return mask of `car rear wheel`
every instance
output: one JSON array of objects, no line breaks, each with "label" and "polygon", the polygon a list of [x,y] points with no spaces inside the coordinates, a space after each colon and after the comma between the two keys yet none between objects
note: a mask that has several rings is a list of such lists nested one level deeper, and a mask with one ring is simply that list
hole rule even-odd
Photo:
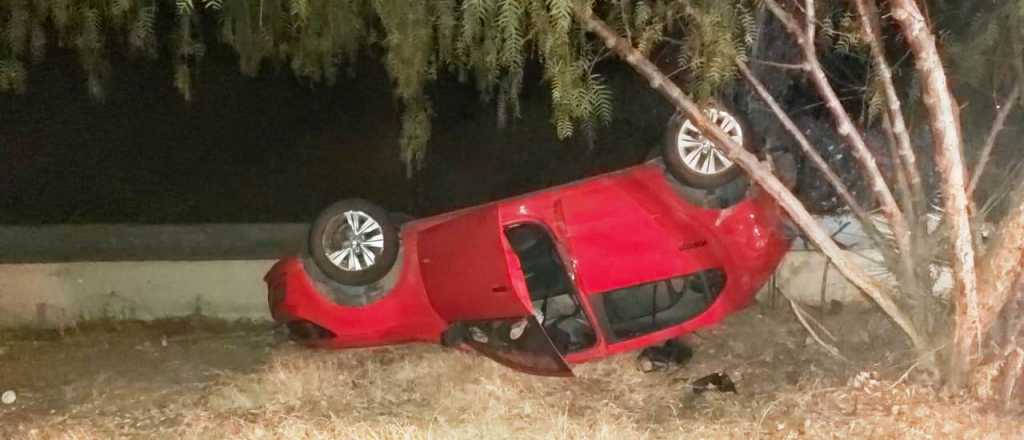
[{"label": "car rear wheel", "polygon": [[[732,160],[695,126],[689,118],[677,114],[670,122],[663,149],[663,155],[669,172],[683,184],[702,189],[711,189],[725,184],[737,178],[743,171]],[[705,113],[709,120],[720,128],[735,142],[748,150],[752,150],[752,137],[745,122],[734,112],[717,103],[706,108]]]},{"label": "car rear wheel", "polygon": [[382,278],[396,262],[398,251],[398,234],[390,215],[382,208],[368,201],[357,199],[347,199],[332,204],[319,215],[311,227],[309,238],[309,248],[313,262],[330,278],[344,285],[363,285],[372,283]]}]

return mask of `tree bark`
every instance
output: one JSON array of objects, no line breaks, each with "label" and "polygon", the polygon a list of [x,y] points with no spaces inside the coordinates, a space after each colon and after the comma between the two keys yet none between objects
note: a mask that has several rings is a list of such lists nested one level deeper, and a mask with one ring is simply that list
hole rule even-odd
[{"label": "tree bark", "polygon": [[956,306],[948,385],[955,389],[964,386],[967,371],[977,362],[982,330],[979,314],[978,290],[974,248],[969,218],[964,165],[960,149],[962,144],[957,104],[949,88],[943,65],[939,56],[934,35],[928,27],[923,15],[914,0],[890,0],[891,15],[897,22],[914,56],[916,71],[921,79],[925,105],[927,109],[935,147],[936,164],[943,178],[942,187],[945,214],[950,227],[953,246],[952,264],[956,281],[955,298]]},{"label": "tree bark", "polygon": [[[837,124],[837,131],[851,147],[851,152],[861,165],[872,190],[892,230],[899,254],[900,265],[895,273],[903,285],[902,290],[916,294],[922,294],[913,265],[911,235],[905,216],[898,206],[895,199],[878,167],[874,156],[868,148],[858,130],[833,89],[817,57],[814,41],[810,37],[799,25],[795,19],[774,0],[764,0],[767,7],[783,24],[786,29],[797,41],[804,55],[804,61],[808,67],[808,73],[812,81]],[[813,9],[813,1],[807,4]]]},{"label": "tree bark", "polygon": [[578,7],[574,10],[576,18],[584,28],[600,37],[607,46],[649,82],[650,86],[658,91],[693,122],[701,132],[707,136],[726,153],[728,157],[744,169],[757,184],[774,197],[793,220],[835,265],[838,270],[880,306],[908,336],[917,349],[927,348],[927,340],[921,335],[883,287],[862,269],[847,259],[838,246],[813,218],[794,195],[752,154],[734,142],[723,132],[706,118],[702,110],[650,61],[600,19],[588,7]]},{"label": "tree bark", "polygon": [[1012,204],[1013,208],[998,226],[995,238],[978,268],[979,285],[977,289],[985,294],[979,306],[979,329],[984,332],[991,328],[1003,307],[1014,295],[1016,282],[1024,270],[1024,219],[1024,183],[1015,192]]},{"label": "tree bark", "polygon": [[877,7],[873,0],[855,0],[861,23],[865,36],[869,43],[875,68],[883,85],[884,92],[888,103],[886,112],[889,116],[891,131],[897,142],[892,146],[901,160],[897,166],[901,165],[913,193],[906,195],[912,198],[914,204],[918,207],[917,211],[923,214],[924,210],[919,208],[926,206],[927,202],[924,192],[915,154],[903,114],[901,101],[894,85],[892,72],[881,43],[881,32],[878,20],[879,15]]}]

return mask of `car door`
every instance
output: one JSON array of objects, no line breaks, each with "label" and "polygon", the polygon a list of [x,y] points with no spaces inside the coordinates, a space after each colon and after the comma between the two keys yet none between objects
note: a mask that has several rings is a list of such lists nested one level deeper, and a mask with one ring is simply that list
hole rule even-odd
[{"label": "car door", "polygon": [[430,301],[438,314],[448,322],[524,317],[530,314],[529,298],[514,290],[509,271],[497,209],[493,204],[457,214],[452,218],[422,231],[418,239],[421,276]]},{"label": "car door", "polygon": [[462,323],[465,334],[465,343],[475,350],[503,365],[525,373],[544,376],[565,377],[573,376],[572,370],[558,351],[540,323],[533,315],[522,318],[488,320]]},{"label": "car door", "polygon": [[515,287],[511,278],[507,252],[496,204],[485,206],[456,214],[450,219],[421,231],[418,241],[420,271],[429,300],[437,313],[448,322],[469,332],[465,338],[468,345],[485,355],[505,365],[527,373],[560,376],[571,375],[571,370],[532,315],[528,293]]}]

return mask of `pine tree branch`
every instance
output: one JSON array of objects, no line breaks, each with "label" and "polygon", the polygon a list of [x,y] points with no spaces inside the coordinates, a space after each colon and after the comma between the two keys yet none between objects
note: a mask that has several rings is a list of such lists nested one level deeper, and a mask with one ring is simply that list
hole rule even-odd
[{"label": "pine tree branch", "polygon": [[756,183],[773,197],[792,219],[833,263],[842,274],[880,306],[907,335],[916,348],[925,349],[929,342],[920,334],[900,307],[894,302],[890,293],[878,282],[848,258],[787,187],[763,164],[752,154],[733,141],[718,127],[710,122],[701,109],[653,64],[586,7],[578,7],[574,10],[576,19],[588,31],[595,34],[613,51],[649,82],[650,86],[659,92],[725,152],[727,156],[745,170]]}]

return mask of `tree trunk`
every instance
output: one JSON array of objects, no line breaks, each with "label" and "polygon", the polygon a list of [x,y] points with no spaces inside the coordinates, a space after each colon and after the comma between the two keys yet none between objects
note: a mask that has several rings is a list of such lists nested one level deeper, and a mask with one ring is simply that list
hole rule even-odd
[{"label": "tree trunk", "polygon": [[986,331],[992,327],[1005,304],[1013,297],[1015,282],[1024,272],[1024,211],[1024,183],[1015,192],[1012,204],[1013,208],[999,225],[992,244],[978,268],[979,278],[979,292],[984,294],[979,306],[979,324],[981,331]]},{"label": "tree trunk", "polygon": [[952,389],[963,387],[968,370],[978,361],[981,331],[974,249],[969,217],[964,165],[961,153],[962,142],[959,121],[958,107],[947,82],[945,71],[938,53],[934,35],[927,25],[924,17],[913,0],[890,0],[891,15],[897,21],[914,56],[916,70],[921,80],[925,105],[927,109],[934,142],[936,164],[943,178],[941,188],[944,200],[944,210],[953,243],[952,256],[954,276],[956,283],[954,294],[956,309],[954,318],[953,341],[950,356],[948,383]]},{"label": "tree trunk", "polygon": [[715,125],[709,122],[700,108],[651,62],[586,7],[577,7],[574,12],[576,18],[584,28],[600,37],[608,47],[648,81],[651,87],[657,90],[696,125],[700,131],[711,139],[726,152],[727,156],[745,170],[755,182],[775,198],[792,219],[834,264],[839,271],[877,303],[900,327],[908,336],[917,349],[927,348],[927,341],[916,329],[904,313],[893,301],[890,294],[874,279],[861,268],[847,259],[836,244],[781,181],[776,178],[755,156],[734,142]]}]

